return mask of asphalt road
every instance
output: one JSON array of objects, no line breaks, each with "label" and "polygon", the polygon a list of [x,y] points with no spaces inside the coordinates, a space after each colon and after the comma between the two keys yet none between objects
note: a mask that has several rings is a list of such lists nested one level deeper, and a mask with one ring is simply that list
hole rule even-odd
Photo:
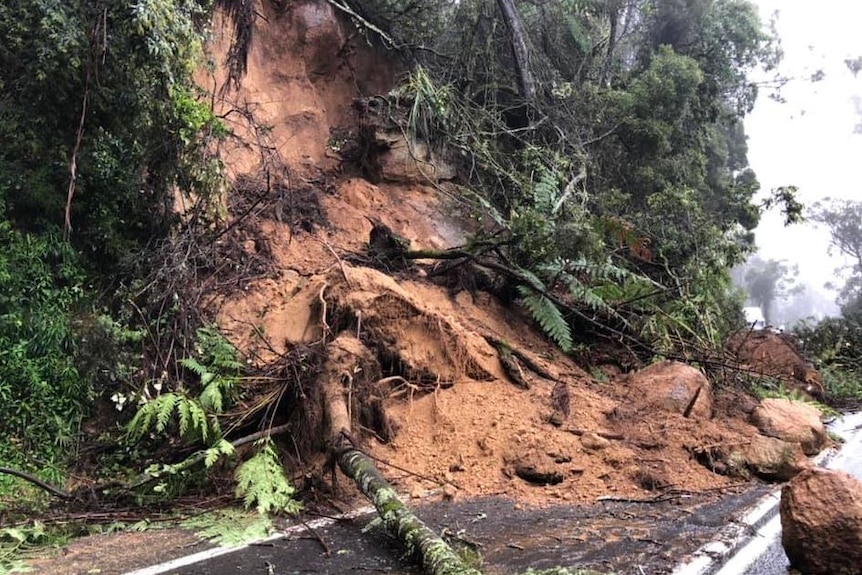
[{"label": "asphalt road", "polygon": [[[457,547],[470,551],[482,560],[482,570],[489,575],[505,575],[521,573],[529,567],[540,569],[560,566],[586,568],[623,575],[659,575],[671,572],[679,557],[689,554],[712,538],[716,532],[767,493],[769,486],[760,486],[735,494],[721,493],[693,496],[682,493],[664,495],[666,499],[640,502],[606,501],[586,506],[559,506],[540,509],[522,507],[501,497],[457,502],[440,502],[418,507],[416,513]],[[355,518],[315,525],[313,532],[300,526],[281,536],[238,550],[189,565],[169,565],[137,571],[134,575],[320,574],[370,573],[407,574],[419,573],[400,549],[379,527],[369,526],[373,516],[366,515]]]},{"label": "asphalt road", "polygon": [[[558,567],[588,568],[620,575],[708,574],[723,575],[787,575],[787,561],[780,544],[780,521],[777,515],[778,498],[774,486],[762,485],[737,493],[690,494],[670,493],[649,501],[604,501],[592,505],[525,508],[503,498],[425,504],[415,509],[416,514],[455,545],[482,559],[482,571],[490,575],[519,574],[529,567],[540,569]],[[193,557],[182,564],[170,563],[137,571],[128,575],[253,575],[376,573],[412,575],[420,573],[396,543],[378,527],[373,527],[373,513],[351,518],[317,521],[310,528],[297,526],[267,540],[235,550],[220,551],[218,556]],[[827,467],[849,471],[862,479],[862,412],[833,424],[830,430],[848,439],[840,452],[825,463]],[[754,508],[758,515],[756,522],[742,523],[739,518]],[[699,556],[701,565],[680,565],[681,558]],[[728,545],[727,528],[734,529],[738,541]],[[731,547],[741,550],[728,556]],[[739,543],[747,537],[752,543]]]},{"label": "asphalt road", "polygon": [[[757,533],[750,543],[729,559],[715,575],[786,575],[789,564],[780,541],[781,533],[780,516],[779,518],[777,505],[770,519]],[[837,454],[825,462],[824,466],[831,469],[839,469],[862,479],[862,413],[857,413],[845,417],[830,425],[830,430],[845,439],[845,443]]]}]

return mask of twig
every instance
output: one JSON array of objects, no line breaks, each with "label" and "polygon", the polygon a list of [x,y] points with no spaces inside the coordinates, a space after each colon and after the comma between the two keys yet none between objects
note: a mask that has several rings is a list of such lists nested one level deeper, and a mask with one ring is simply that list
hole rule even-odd
[{"label": "twig", "polygon": [[300,519],[301,524],[309,531],[320,544],[323,549],[326,556],[331,556],[331,550],[330,548],[320,534],[304,520]]},{"label": "twig", "polygon": [[399,45],[388,35],[382,30],[361,16],[350,7],[335,0],[327,0],[328,3],[339,10],[347,14],[362,26],[375,33],[391,48],[396,49],[400,49],[404,46]]},{"label": "twig", "polygon": [[348,287],[353,287],[347,275],[346,270],[344,264],[342,260],[335,251],[330,244],[321,238],[314,238],[326,247],[336,260],[340,268],[342,274]]},{"label": "twig", "polygon": [[685,497],[689,497],[692,495],[678,492],[670,492],[661,494],[648,498],[628,498],[616,496],[599,496],[596,501],[601,502],[614,502],[637,503],[644,503],[648,504],[659,503],[675,499],[679,499]]},{"label": "twig", "polygon": [[[447,482],[422,474],[410,470],[392,463],[388,460],[377,457],[369,453],[362,451],[365,456],[373,460],[414,477],[440,485],[445,485]],[[448,482],[453,484],[456,487],[460,487],[452,482]]]},{"label": "twig", "polygon": [[573,434],[577,436],[581,436],[587,433],[594,433],[598,436],[610,440],[623,440],[626,438],[622,435],[608,432],[596,431],[590,431],[579,429],[567,428],[563,431]]}]

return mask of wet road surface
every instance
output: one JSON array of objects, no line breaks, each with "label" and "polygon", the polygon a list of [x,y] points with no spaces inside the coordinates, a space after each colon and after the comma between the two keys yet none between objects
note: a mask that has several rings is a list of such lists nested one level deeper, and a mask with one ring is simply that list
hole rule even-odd
[{"label": "wet road surface", "polygon": [[[765,494],[769,486],[758,486],[736,494],[724,492],[693,496],[682,493],[666,493],[649,502],[607,501],[587,506],[560,506],[541,509],[521,507],[500,497],[458,502],[438,502],[416,508],[416,513],[457,547],[466,548],[481,558],[483,571],[490,575],[519,574],[528,568],[579,567],[626,575],[657,575],[670,573],[680,557],[690,553],[714,536],[716,531]],[[175,575],[280,574],[309,574],[330,575],[352,573],[418,574],[399,546],[378,527],[368,527],[374,516],[368,515],[317,527],[312,531],[299,529],[291,534],[202,562],[160,572]]]},{"label": "wet road surface", "polygon": [[[537,508],[523,507],[503,498],[488,498],[468,501],[438,502],[414,507],[416,514],[453,544],[482,559],[481,569],[489,575],[519,574],[530,567],[537,569],[556,567],[587,568],[620,575],[660,575],[677,572],[680,560],[703,548],[729,527],[745,532],[738,519],[756,503],[778,503],[775,486],[750,485],[736,493],[722,492],[695,495],[668,491],[646,501],[606,500],[592,505]],[[380,573],[397,575],[420,574],[395,541],[372,523],[376,515],[371,513],[359,517],[316,524],[312,530],[298,527],[264,542],[183,567],[150,569],[140,575],[316,574],[321,575]],[[775,506],[757,522],[758,535],[751,538],[753,545],[742,545],[741,551],[723,564],[715,562],[697,573],[723,575],[787,575],[787,561],[780,544],[780,523]],[[848,439],[839,454],[826,461],[826,467],[843,469],[862,478],[862,413],[840,420],[831,430]]]},{"label": "wet road surface", "polygon": [[[780,541],[781,533],[780,518],[776,510],[774,516],[758,533],[760,540],[753,548],[741,550],[740,557],[732,559],[715,575],[786,575],[789,564]],[[862,480],[862,433],[859,428],[862,424],[862,412],[842,418],[830,426],[830,430],[846,440],[839,453],[825,462],[825,467],[844,471]]]}]

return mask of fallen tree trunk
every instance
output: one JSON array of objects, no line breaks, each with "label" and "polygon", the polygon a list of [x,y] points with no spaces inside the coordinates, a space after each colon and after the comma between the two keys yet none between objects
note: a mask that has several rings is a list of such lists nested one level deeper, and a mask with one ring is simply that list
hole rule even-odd
[{"label": "fallen tree trunk", "polygon": [[410,553],[420,558],[423,567],[432,575],[481,575],[481,572],[466,565],[447,543],[410,511],[399,499],[394,489],[385,479],[368,456],[354,448],[348,448],[339,455],[337,460],[341,470],[354,481],[364,495],[368,497],[377,510],[387,531],[399,540]]}]

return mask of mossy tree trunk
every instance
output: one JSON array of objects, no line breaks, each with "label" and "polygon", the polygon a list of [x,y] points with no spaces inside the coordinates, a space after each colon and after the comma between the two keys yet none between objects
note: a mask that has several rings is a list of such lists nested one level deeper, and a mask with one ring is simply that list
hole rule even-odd
[{"label": "mossy tree trunk", "polygon": [[349,447],[338,456],[339,467],[349,477],[353,479],[364,495],[369,498],[377,510],[386,529],[401,542],[410,553],[419,557],[424,568],[432,575],[481,575],[480,571],[467,566],[448,544],[409,510],[399,499],[394,489],[381,474],[372,460],[360,451]]}]

